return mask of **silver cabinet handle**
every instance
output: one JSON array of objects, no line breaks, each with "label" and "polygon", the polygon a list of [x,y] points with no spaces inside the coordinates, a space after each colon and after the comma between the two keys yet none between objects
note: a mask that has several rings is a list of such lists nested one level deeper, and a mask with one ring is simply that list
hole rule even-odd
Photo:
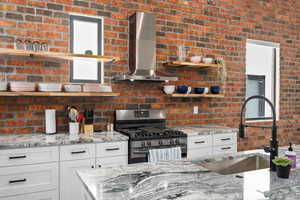
[{"label": "silver cabinet handle", "polygon": [[202,144],[206,142],[204,141],[197,141],[199,142],[194,142],[194,144]]},{"label": "silver cabinet handle", "polygon": [[110,148],[106,149],[106,151],[116,151],[120,149],[121,148]]},{"label": "silver cabinet handle", "polygon": [[231,140],[231,138],[222,138],[221,141],[226,141]]},{"label": "silver cabinet handle", "polygon": [[82,151],[76,151],[70,153],[72,154],[77,154],[86,153],[86,151],[84,150]]},{"label": "silver cabinet handle", "polygon": [[26,158],[26,155],[21,155],[23,156],[12,156],[8,158],[10,159],[22,159]]},{"label": "silver cabinet handle", "polygon": [[22,182],[26,182],[26,181],[25,177],[24,179],[14,180],[10,180],[9,183],[10,184]]}]

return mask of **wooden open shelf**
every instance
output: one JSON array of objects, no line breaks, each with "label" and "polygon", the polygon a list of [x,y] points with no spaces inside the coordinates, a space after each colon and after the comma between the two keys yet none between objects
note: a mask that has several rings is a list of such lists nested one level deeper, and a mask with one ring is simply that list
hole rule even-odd
[{"label": "wooden open shelf", "polygon": [[114,92],[108,93],[99,93],[81,92],[0,92],[0,96],[43,96],[62,97],[107,97],[113,97],[118,96],[121,94],[119,93],[112,93]]},{"label": "wooden open shelf", "polygon": [[192,98],[197,98],[201,97],[212,98],[223,98],[224,96],[224,94],[182,94],[177,93],[169,95],[172,97],[177,97]]},{"label": "wooden open shelf", "polygon": [[208,67],[216,68],[220,68],[221,66],[222,65],[214,64],[209,64],[201,63],[185,62],[175,61],[173,62],[169,62],[164,64],[165,66],[174,67],[185,67],[202,68],[210,68]]},{"label": "wooden open shelf", "polygon": [[69,53],[49,52],[45,52],[21,50],[5,48],[0,48],[0,55],[11,56],[17,56],[30,57],[43,58],[48,59],[48,58],[64,60],[73,60],[73,58],[93,58],[98,60],[98,62],[105,62],[118,61],[119,59],[118,57],[108,56],[95,55],[75,54]]}]

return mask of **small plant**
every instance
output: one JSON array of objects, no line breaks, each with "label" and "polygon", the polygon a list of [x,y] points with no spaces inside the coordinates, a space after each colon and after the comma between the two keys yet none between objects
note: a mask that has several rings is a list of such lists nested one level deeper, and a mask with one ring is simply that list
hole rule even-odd
[{"label": "small plant", "polygon": [[272,160],[272,161],[275,165],[283,167],[286,167],[292,163],[292,161],[287,158],[282,157],[278,157]]}]

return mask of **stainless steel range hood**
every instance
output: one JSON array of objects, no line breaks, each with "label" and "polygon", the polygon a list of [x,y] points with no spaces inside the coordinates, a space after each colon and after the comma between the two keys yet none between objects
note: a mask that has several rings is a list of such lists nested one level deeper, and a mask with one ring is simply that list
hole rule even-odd
[{"label": "stainless steel range hood", "polygon": [[129,71],[127,74],[119,75],[114,78],[117,80],[132,80],[130,81],[138,80],[161,81],[175,81],[179,79],[176,77],[170,77],[156,72],[156,43],[155,18],[153,14],[149,13],[141,12],[137,12],[129,18],[130,27],[129,42]]}]

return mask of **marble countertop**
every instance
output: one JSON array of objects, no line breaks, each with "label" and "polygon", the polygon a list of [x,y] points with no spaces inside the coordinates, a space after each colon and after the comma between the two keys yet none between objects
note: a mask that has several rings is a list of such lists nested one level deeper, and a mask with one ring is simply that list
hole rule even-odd
[{"label": "marble countertop", "polygon": [[[300,168],[292,170],[289,179],[282,179],[278,178],[275,172],[271,172],[267,169],[256,170],[237,174],[223,175],[213,172],[199,165],[202,162],[208,162],[218,160],[230,159],[241,156],[250,156],[259,154],[264,157],[269,155],[260,150],[255,150],[251,151],[239,152],[234,154],[203,158],[202,160],[190,162],[188,161],[177,161],[153,163],[144,163],[111,168],[79,170],[78,174],[84,185],[94,200],[293,200],[300,199]],[[298,153],[298,168],[300,165],[300,145],[295,148]],[[279,149],[281,155],[287,150],[287,146]]]},{"label": "marble countertop", "polygon": [[207,135],[219,134],[234,133],[236,134],[238,131],[238,129],[236,128],[224,127],[216,125],[210,124],[206,125],[192,125],[174,126],[170,128],[172,128],[180,130],[187,134],[188,136]]},{"label": "marble countertop", "polygon": [[128,137],[121,134],[115,131],[110,132],[102,132],[94,133],[92,137],[87,137],[83,135],[79,135],[79,137],[73,138],[66,134],[55,134],[51,135],[41,134],[9,134],[0,136],[0,150],[7,149],[19,148],[36,147],[52,146],[67,145],[73,144],[92,143],[113,142],[116,141],[127,141]]}]

